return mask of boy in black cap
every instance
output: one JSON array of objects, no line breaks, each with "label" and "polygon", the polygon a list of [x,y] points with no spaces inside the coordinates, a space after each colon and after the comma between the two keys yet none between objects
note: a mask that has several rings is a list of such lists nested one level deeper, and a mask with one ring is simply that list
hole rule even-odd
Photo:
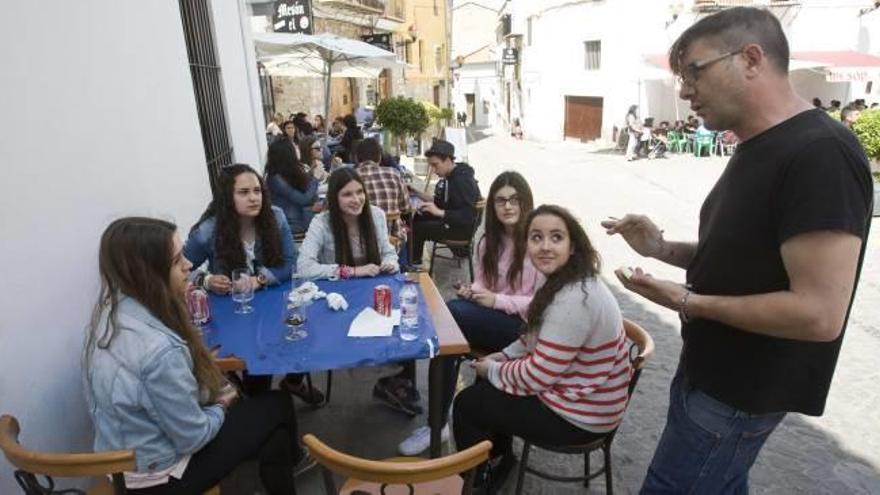
[{"label": "boy in black cap", "polygon": [[440,178],[435,187],[433,196],[416,190],[410,187],[410,191],[421,199],[414,221],[413,252],[412,262],[417,269],[421,264],[425,240],[467,240],[473,233],[473,227],[476,217],[475,204],[481,195],[475,178],[473,168],[465,163],[455,163],[454,146],[449,142],[437,139],[425,153],[429,165]]}]

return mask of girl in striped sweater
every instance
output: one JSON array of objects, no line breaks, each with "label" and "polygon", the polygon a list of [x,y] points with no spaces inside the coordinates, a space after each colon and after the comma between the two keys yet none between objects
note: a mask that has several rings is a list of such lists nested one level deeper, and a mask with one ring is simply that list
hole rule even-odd
[{"label": "girl in striped sweater", "polygon": [[546,283],[537,291],[528,311],[528,329],[520,338],[501,351],[489,355],[473,364],[477,375],[483,379],[461,392],[454,402],[453,427],[457,447],[462,450],[487,439],[493,442],[491,469],[482,469],[477,484],[484,484],[489,476],[492,487],[499,488],[513,464],[512,437],[518,436],[534,443],[561,445],[587,443],[616,428],[623,418],[631,372],[621,314],[615,298],[599,276],[599,257],[583,229],[568,211],[558,206],[542,205],[529,215],[526,232],[528,254],[535,267],[547,277]]}]

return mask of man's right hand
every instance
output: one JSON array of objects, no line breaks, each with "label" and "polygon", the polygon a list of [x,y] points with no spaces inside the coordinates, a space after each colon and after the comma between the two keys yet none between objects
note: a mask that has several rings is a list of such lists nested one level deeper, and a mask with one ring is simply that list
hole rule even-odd
[{"label": "man's right hand", "polygon": [[666,245],[661,230],[645,215],[628,214],[621,219],[613,217],[601,222],[608,235],[620,234],[633,249],[642,256],[660,259],[664,253]]}]

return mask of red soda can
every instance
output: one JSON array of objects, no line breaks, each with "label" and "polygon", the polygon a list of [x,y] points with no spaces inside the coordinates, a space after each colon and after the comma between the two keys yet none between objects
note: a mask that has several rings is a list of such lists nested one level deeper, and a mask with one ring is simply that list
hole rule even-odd
[{"label": "red soda can", "polygon": [[390,317],[392,312],[392,294],[391,287],[387,285],[379,285],[374,288],[374,309],[378,314]]}]

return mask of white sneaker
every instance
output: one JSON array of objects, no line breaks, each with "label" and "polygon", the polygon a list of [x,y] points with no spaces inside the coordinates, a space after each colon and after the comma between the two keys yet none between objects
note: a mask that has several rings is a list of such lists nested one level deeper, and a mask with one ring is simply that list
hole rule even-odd
[{"label": "white sneaker", "polygon": [[[428,449],[430,445],[430,428],[427,426],[423,426],[414,430],[409,437],[400,443],[398,447],[399,452],[405,456],[414,456]],[[449,426],[447,423],[441,431],[441,443],[448,442],[450,433]]]}]

